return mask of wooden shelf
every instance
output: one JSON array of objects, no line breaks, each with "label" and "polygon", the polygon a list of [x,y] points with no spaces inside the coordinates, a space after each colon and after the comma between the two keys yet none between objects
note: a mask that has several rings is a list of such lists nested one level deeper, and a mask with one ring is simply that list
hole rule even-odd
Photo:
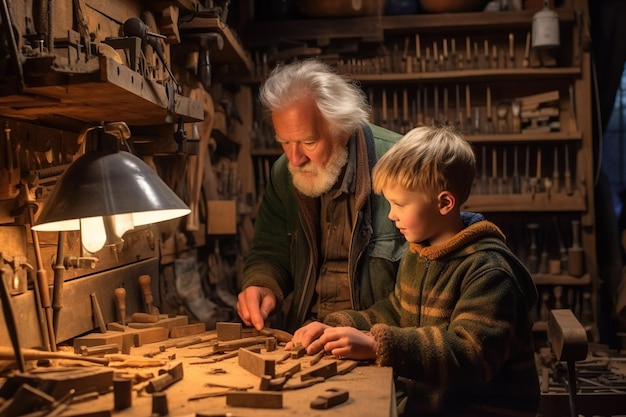
[{"label": "wooden shelf", "polygon": [[478,212],[579,212],[583,212],[587,210],[587,202],[585,197],[577,189],[571,196],[564,193],[553,193],[549,196],[544,192],[533,194],[502,194],[480,195],[470,195],[469,200],[462,206],[463,211]]},{"label": "wooden shelf", "polygon": [[196,17],[188,22],[182,22],[179,26],[181,37],[188,43],[193,43],[184,38],[203,33],[218,33],[222,35],[224,42],[224,46],[222,50],[210,50],[210,60],[212,64],[228,64],[234,68],[239,69],[246,75],[252,74],[252,63],[248,54],[242,46],[240,41],[234,32],[218,18],[212,17]]},{"label": "wooden shelf", "polygon": [[[0,115],[18,119],[32,120],[53,115],[63,116],[86,122],[123,121],[130,125],[157,125],[166,123],[168,100],[165,87],[153,80],[147,79],[131,69],[101,55],[98,69],[89,73],[64,72],[50,65],[24,65],[25,87],[22,93],[0,97]],[[200,121],[204,119],[202,103],[176,94],[175,99],[175,118],[182,116],[186,122]]]},{"label": "wooden shelf", "polygon": [[553,285],[576,286],[583,286],[591,284],[591,279],[590,274],[585,274],[580,277],[574,277],[569,275],[537,274],[533,274],[532,276],[534,281],[536,285]]},{"label": "wooden shelf", "polygon": [[447,82],[463,83],[470,82],[488,82],[492,83],[500,81],[527,80],[539,80],[554,79],[566,77],[579,77],[582,70],[578,67],[557,67],[555,68],[525,68],[481,69],[470,69],[462,70],[401,73],[369,74],[362,74],[354,73],[348,75],[358,81],[365,82],[369,84],[388,84],[414,82],[420,81]]},{"label": "wooden shelf", "polygon": [[551,141],[578,141],[582,140],[582,134],[579,132],[552,132],[550,133],[535,133],[513,134],[499,134],[487,135],[483,134],[471,135],[467,135],[466,138],[470,143],[504,143],[502,142],[513,143],[542,142]]},{"label": "wooden shelf", "polygon": [[[245,41],[248,47],[254,47],[272,45],[285,40],[314,40],[323,43],[330,39],[352,38],[375,41],[383,39],[385,33],[430,33],[453,32],[484,31],[487,25],[490,29],[513,30],[530,30],[533,17],[536,11],[517,11],[513,12],[486,12],[427,14],[421,14],[398,16],[383,16],[328,19],[301,19],[295,20],[252,22],[246,29]],[[575,21],[574,9],[556,9],[559,16],[559,23],[565,26],[572,25]]]}]

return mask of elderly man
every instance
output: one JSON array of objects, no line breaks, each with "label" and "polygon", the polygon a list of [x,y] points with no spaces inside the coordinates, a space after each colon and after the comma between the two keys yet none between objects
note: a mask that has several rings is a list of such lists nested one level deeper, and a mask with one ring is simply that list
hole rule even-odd
[{"label": "elderly man", "polygon": [[316,60],[307,60],[276,68],[261,87],[260,100],[271,119],[277,140],[285,152],[273,165],[255,225],[255,235],[250,251],[246,254],[241,292],[238,297],[237,310],[244,324],[261,329],[275,310],[281,309],[286,298],[290,296],[285,322],[276,325],[291,332],[310,320],[323,320],[327,314],[338,310],[367,308],[393,290],[399,261],[406,241],[387,217],[389,206],[383,197],[372,193],[370,173],[377,160],[399,139],[400,135],[369,123],[369,106],[361,89],[354,83],[337,74],[330,66]]}]

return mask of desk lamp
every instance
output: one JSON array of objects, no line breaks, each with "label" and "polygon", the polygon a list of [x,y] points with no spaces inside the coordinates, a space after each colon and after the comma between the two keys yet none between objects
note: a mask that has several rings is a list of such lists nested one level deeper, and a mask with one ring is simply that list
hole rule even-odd
[{"label": "desk lamp", "polygon": [[[151,224],[184,216],[190,213],[190,209],[147,164],[129,152],[120,150],[120,144],[130,137],[130,130],[124,122],[113,122],[87,129],[82,145],[88,147],[87,139],[95,136],[97,140],[97,149],[86,152],[69,166],[57,183],[32,229],[36,231],[61,231],[80,230],[82,246],[88,251],[93,253],[108,245],[120,242],[123,234],[137,226]],[[97,135],[87,135],[92,129]]]}]

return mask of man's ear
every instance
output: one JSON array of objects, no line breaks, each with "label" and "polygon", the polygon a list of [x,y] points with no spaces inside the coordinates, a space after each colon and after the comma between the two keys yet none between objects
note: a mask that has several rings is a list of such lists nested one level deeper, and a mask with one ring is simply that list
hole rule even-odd
[{"label": "man's ear", "polygon": [[450,191],[444,190],[438,196],[438,207],[441,215],[446,215],[452,211],[456,206],[456,198]]}]

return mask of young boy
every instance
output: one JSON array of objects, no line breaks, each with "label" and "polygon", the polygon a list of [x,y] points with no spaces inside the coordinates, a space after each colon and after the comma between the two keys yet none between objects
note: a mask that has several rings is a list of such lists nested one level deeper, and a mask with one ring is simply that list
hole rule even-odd
[{"label": "young boy", "polygon": [[476,160],[470,144],[450,127],[417,127],[408,133],[381,158],[374,169],[372,178],[374,192],[383,194],[391,206],[389,217],[409,242],[409,247],[402,259],[394,292],[365,311],[344,311],[332,313],[321,323],[311,323],[297,330],[287,349],[299,342],[306,346],[308,355],[323,349],[336,356],[357,359],[374,359],[380,366],[391,366],[398,379],[398,390],[407,392],[407,400],[403,411],[404,415],[487,416],[536,416],[540,395],[533,347],[531,310],[537,299],[536,288],[526,268],[506,246],[504,236],[497,226],[485,220],[465,226],[460,213],[461,205],[467,200],[476,171]]}]

